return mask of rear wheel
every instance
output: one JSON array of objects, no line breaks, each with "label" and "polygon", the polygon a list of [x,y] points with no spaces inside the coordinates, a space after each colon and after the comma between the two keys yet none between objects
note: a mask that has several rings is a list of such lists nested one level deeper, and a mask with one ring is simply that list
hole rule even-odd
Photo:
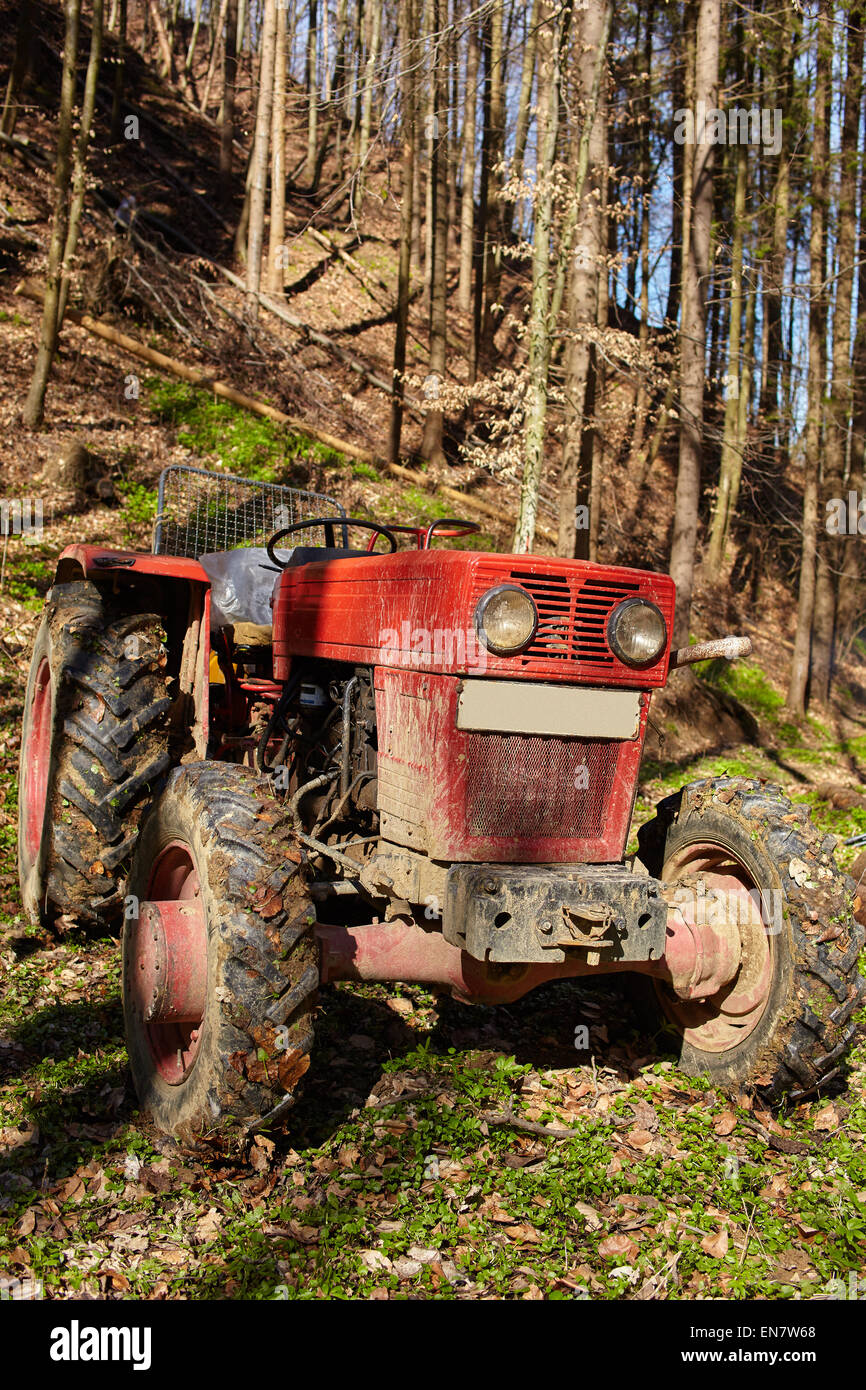
[{"label": "rear wheel", "polygon": [[857,962],[866,932],[851,914],[854,883],[837,869],[833,856],[834,838],[822,836],[803,806],[794,806],[777,788],[754,781],[722,778],[693,784],[659,804],[656,817],[639,830],[639,856],[649,870],[678,892],[738,923],[740,963],[735,977],[711,998],[683,1001],[661,980],[636,981],[646,1019],[668,1028],[677,1038],[680,1063],[687,1073],[707,1075],[722,1085],[751,1084],[770,1101],[807,1096],[836,1076],[855,1032],[854,1016],[866,993],[866,985]]},{"label": "rear wheel", "polygon": [[145,821],[129,875],[130,914],[123,931],[123,1000],[130,1065],[140,1102],[163,1131],[190,1139],[207,1132],[274,1123],[292,1106],[299,1082],[309,1066],[319,972],[313,913],[298,876],[290,821],[265,782],[249,769],[230,764],[198,763],[175,770]]},{"label": "rear wheel", "polygon": [[44,616],[35,640],[25,696],[19,776],[18,860],[22,900],[31,920],[48,923],[61,912],[89,921],[107,923],[120,916],[123,884],[142,809],[169,763],[166,661],[161,620],[158,614],[121,612],[90,582],[55,585],[48,595]]}]

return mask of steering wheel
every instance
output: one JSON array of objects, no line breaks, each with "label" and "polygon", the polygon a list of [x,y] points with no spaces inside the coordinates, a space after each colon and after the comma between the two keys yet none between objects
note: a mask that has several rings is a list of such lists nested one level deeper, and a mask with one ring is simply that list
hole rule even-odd
[{"label": "steering wheel", "polygon": [[269,559],[280,570],[287,568],[287,563],[280,562],[275,552],[277,543],[285,537],[303,529],[310,529],[320,526],[324,526],[326,545],[330,548],[336,548],[335,537],[335,525],[345,529],[350,526],[359,527],[372,531],[375,535],[380,534],[386,537],[390,545],[390,554],[397,551],[397,539],[389,529],[373,522],[341,516],[335,517],[323,517],[297,522],[275,533],[267,543],[266,547]]}]

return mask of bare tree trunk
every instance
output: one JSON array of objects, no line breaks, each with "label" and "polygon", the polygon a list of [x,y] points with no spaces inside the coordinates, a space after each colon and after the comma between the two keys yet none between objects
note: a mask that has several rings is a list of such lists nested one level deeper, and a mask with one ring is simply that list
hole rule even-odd
[{"label": "bare tree trunk", "polygon": [[65,32],[54,185],[54,202],[40,340],[33,374],[22,414],[23,424],[30,429],[38,429],[42,424],[47,383],[57,345],[58,329],[58,313],[63,257],[68,225],[68,201],[71,170],[73,112],[76,87],[76,66],[80,21],[80,0],[65,0]]},{"label": "bare tree trunk", "polygon": [[[593,433],[587,422],[593,418],[596,361],[588,331],[598,321],[599,279],[605,265],[605,234],[601,212],[601,188],[607,152],[606,113],[594,94],[599,88],[606,55],[606,31],[609,5],[603,2],[576,12],[575,58],[577,98],[580,112],[572,130],[571,185],[581,182],[573,253],[569,275],[568,338],[565,359],[565,422],[559,492],[558,555],[589,557],[590,487]],[[581,177],[581,138],[588,128],[588,177]]]},{"label": "bare tree trunk", "polygon": [[808,690],[812,626],[814,609],[818,526],[818,491],[825,367],[826,293],[824,265],[827,200],[827,110],[829,55],[830,48],[825,31],[827,24],[827,0],[817,0],[818,35],[816,49],[816,69],[813,88],[814,122],[812,145],[811,197],[808,401],[804,449],[804,489],[800,576],[797,623],[786,705],[787,710],[795,718],[804,718]]},{"label": "bare tree trunk", "polygon": [[84,207],[86,187],[86,162],[94,111],[102,48],[104,11],[104,0],[93,0],[91,23],[91,43],[73,164],[72,195],[66,238],[64,247],[57,315],[57,332],[61,329],[68,299],[72,269],[78,238],[79,229]]},{"label": "bare tree trunk", "polygon": [[286,67],[286,8],[284,0],[276,0],[274,79],[272,110],[271,195],[268,260],[269,285],[272,293],[278,297],[282,295],[285,276],[285,198],[286,188],[285,143]]},{"label": "bare tree trunk", "polygon": [[196,7],[193,28],[188,48],[184,65],[184,69],[186,73],[190,72],[192,68],[201,20],[203,4],[203,0],[196,0]]},{"label": "bare tree trunk", "polygon": [[736,177],[732,252],[727,385],[720,468],[719,486],[713,512],[706,566],[708,576],[715,580],[720,573],[733,514],[731,496],[734,477],[739,475],[742,463],[738,448],[739,392],[747,389],[747,382],[742,379],[740,364],[740,352],[743,306],[743,257],[748,166],[748,147],[742,142],[736,148]]},{"label": "bare tree trunk", "polygon": [[392,463],[399,462],[403,414],[412,246],[413,202],[417,105],[415,64],[417,60],[416,23],[416,0],[400,0],[399,21],[402,55],[401,87],[403,132],[402,195],[396,324],[393,370],[393,394],[390,419],[388,459]]},{"label": "bare tree trunk", "polygon": [[[772,201],[773,209],[772,249],[768,262],[763,297],[763,313],[766,324],[766,349],[760,408],[761,416],[773,430],[772,445],[775,453],[781,446],[780,414],[781,408],[780,394],[782,361],[784,354],[782,334],[782,302],[786,263],[790,194],[790,142],[789,123],[782,122],[782,140]],[[785,7],[781,10],[782,34],[779,57],[786,64],[782,96],[782,109],[790,109],[794,78],[795,44],[797,21],[793,11]]]},{"label": "bare tree trunk", "polygon": [[252,320],[258,317],[258,293],[260,289],[268,167],[268,160],[273,102],[276,23],[276,0],[265,0],[261,54],[261,61],[256,123],[251,169],[250,206],[247,248],[247,268],[246,281],[247,295],[246,312]]},{"label": "bare tree trunk", "polygon": [[236,45],[238,0],[227,0],[225,12],[222,78],[222,92],[220,134],[219,177],[219,198],[224,207],[230,204],[233,188],[233,145],[237,62]]},{"label": "bare tree trunk", "polygon": [[551,176],[557,145],[560,77],[558,33],[551,0],[539,0],[537,39],[538,59],[538,155],[535,194],[535,227],[532,264],[532,290],[529,321],[529,364],[524,443],[525,456],[518,515],[513,544],[515,553],[530,553],[535,540],[540,482],[543,468],[551,330],[550,311],[550,244],[552,221],[552,199]]},{"label": "bare tree trunk", "polygon": [[121,133],[121,119],[122,99],[126,77],[126,46],[128,15],[127,0],[119,0],[117,24],[117,54],[114,73],[113,92],[109,139],[111,144],[115,144],[119,141]]},{"label": "bare tree trunk", "polygon": [[373,92],[380,45],[382,10],[382,0],[371,0],[370,40],[364,74],[364,83],[362,101],[359,150],[359,180],[356,198],[356,207],[360,208],[363,198],[365,179],[364,171],[368,155],[372,118]]},{"label": "bare tree trunk", "polygon": [[[654,0],[650,0],[644,34],[643,70],[640,109],[640,149],[639,172],[641,190],[639,244],[639,258],[641,277],[639,300],[639,338],[642,354],[646,353],[649,337],[650,222],[652,166],[650,144],[652,112],[652,77],[655,7]],[[629,455],[629,473],[635,474],[643,449],[649,398],[644,369],[641,368],[640,382],[635,393],[632,433]]]},{"label": "bare tree trunk", "polygon": [[476,163],[475,154],[479,59],[480,53],[477,23],[471,20],[468,29],[463,132],[463,177],[461,207],[460,257],[457,305],[461,311],[468,312],[471,307],[475,197],[475,177]]},{"label": "bare tree trunk", "polygon": [[32,0],[21,0],[18,10],[15,50],[6,89],[3,112],[0,121],[0,132],[9,136],[13,135],[18,115],[18,101],[31,60],[32,26]]},{"label": "bare tree trunk", "polygon": [[[851,369],[851,323],[857,238],[856,213],[858,138],[861,109],[863,50],[863,6],[854,2],[847,16],[847,73],[845,78],[838,194],[837,275],[833,320],[832,385],[826,408],[823,455],[823,501],[842,497],[849,427],[853,405],[853,385]],[[834,662],[837,577],[842,568],[843,550],[852,541],[824,535],[819,538],[812,637],[811,694],[823,704],[828,703]]]},{"label": "bare tree trunk", "polygon": [[219,16],[213,30],[213,42],[209,65],[199,106],[200,110],[205,113],[209,104],[210,92],[220,53],[224,51],[224,47],[221,43],[221,34],[229,0],[220,0],[220,7]]},{"label": "bare tree trunk", "polygon": [[309,0],[308,18],[307,52],[308,122],[306,168],[311,179],[316,160],[318,133],[318,104],[319,100],[317,62],[317,17],[318,11],[317,0]]},{"label": "bare tree trunk", "polygon": [[500,311],[494,307],[498,303],[501,272],[501,251],[505,233],[504,204],[501,196],[503,184],[501,169],[505,153],[505,64],[504,41],[504,0],[495,0],[491,14],[490,65],[490,104],[489,108],[490,134],[489,146],[490,154],[485,230],[487,267],[482,328],[482,339],[486,349],[492,352],[494,336],[500,319]]},{"label": "bare tree trunk", "polygon": [[176,78],[174,67],[174,57],[172,47],[169,40],[164,21],[160,12],[157,0],[148,0],[148,9],[154,25],[161,57],[161,68],[163,76],[174,82]]},{"label": "bare tree trunk", "polygon": [[[539,0],[533,0],[532,7],[528,17],[528,27],[525,41],[521,79],[516,118],[513,165],[513,177],[517,180],[522,179],[530,119],[531,99],[535,73]],[[507,230],[510,234],[514,220],[515,202],[508,205],[505,218]]]},{"label": "bare tree trunk", "polygon": [[682,325],[680,340],[680,445],[670,572],[677,586],[677,603],[673,640],[676,647],[688,646],[696,553],[701,479],[706,330],[706,292],[710,271],[710,244],[713,203],[713,145],[707,141],[706,116],[717,106],[720,12],[720,0],[701,0],[697,19],[695,85],[696,99],[694,137],[692,222],[689,254],[684,263]]},{"label": "bare tree trunk", "polygon": [[[428,399],[444,384],[446,365],[447,325],[447,129],[445,118],[447,107],[447,89],[442,48],[436,45],[433,76],[435,137],[432,152],[433,222],[434,227],[430,305],[430,338]],[[425,417],[422,444],[422,455],[429,463],[440,464],[445,462],[442,445],[443,433],[443,416],[441,408],[429,408]],[[439,33],[441,0],[431,0],[433,34]]]},{"label": "bare tree trunk", "polygon": [[474,277],[472,306],[473,322],[470,340],[469,369],[469,382],[475,382],[480,364],[488,261],[487,232],[492,140],[491,107],[491,59],[490,14],[488,10],[483,17],[481,32],[481,44],[483,64],[482,107],[483,111],[479,195],[473,241]]}]

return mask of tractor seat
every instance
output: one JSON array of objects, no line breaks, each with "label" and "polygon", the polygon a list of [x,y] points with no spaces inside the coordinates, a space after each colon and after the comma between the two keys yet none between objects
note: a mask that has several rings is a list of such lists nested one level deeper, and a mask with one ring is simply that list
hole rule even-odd
[{"label": "tractor seat", "polygon": [[289,568],[312,562],[339,558],[362,557],[369,557],[372,552],[353,548],[301,546],[293,548],[289,555],[286,568]]}]

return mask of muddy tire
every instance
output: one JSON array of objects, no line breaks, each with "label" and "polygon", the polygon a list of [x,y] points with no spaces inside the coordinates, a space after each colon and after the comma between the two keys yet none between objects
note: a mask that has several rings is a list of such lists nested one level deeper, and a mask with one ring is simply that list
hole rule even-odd
[{"label": "muddy tire", "polygon": [[147,907],[123,925],[123,999],[130,1068],[141,1104],[162,1131],[190,1140],[205,1134],[277,1124],[295,1101],[299,1081],[309,1067],[319,975],[318,947],[313,934],[314,913],[299,879],[289,818],[264,781],[245,766],[203,762],[176,769],[149,813],[136,846],[128,888],[140,902],[173,900],[201,913],[201,1001],[182,1022],[147,1020],[150,988],[142,990],[140,981],[147,976]]},{"label": "muddy tire", "polygon": [[[691,1075],[706,1075],[722,1086],[754,1088],[770,1103],[812,1095],[839,1073],[856,1028],[855,1017],[866,992],[857,964],[866,933],[852,915],[854,882],[837,868],[833,855],[835,839],[818,831],[804,806],[791,804],[778,787],[752,780],[723,778],[693,783],[658,805],[656,817],[639,830],[639,857],[651,873],[671,883],[689,882],[688,873],[709,870],[721,883],[742,882],[756,905],[759,934],[743,938],[743,955],[738,977],[714,998],[684,1005],[663,982],[633,977],[643,1008],[643,1021],[674,1031],[682,1069]],[[751,997],[739,980],[750,972],[762,985]],[[735,1004],[740,989],[744,1004]]]},{"label": "muddy tire", "polygon": [[22,901],[31,920],[48,924],[61,913],[106,926],[120,918],[123,886],[141,815],[169,764],[168,714],[172,703],[167,694],[166,661],[161,618],[155,613],[125,613],[90,582],[54,585],[47,598],[45,612],[34,643],[25,697],[19,776],[18,860]]}]

